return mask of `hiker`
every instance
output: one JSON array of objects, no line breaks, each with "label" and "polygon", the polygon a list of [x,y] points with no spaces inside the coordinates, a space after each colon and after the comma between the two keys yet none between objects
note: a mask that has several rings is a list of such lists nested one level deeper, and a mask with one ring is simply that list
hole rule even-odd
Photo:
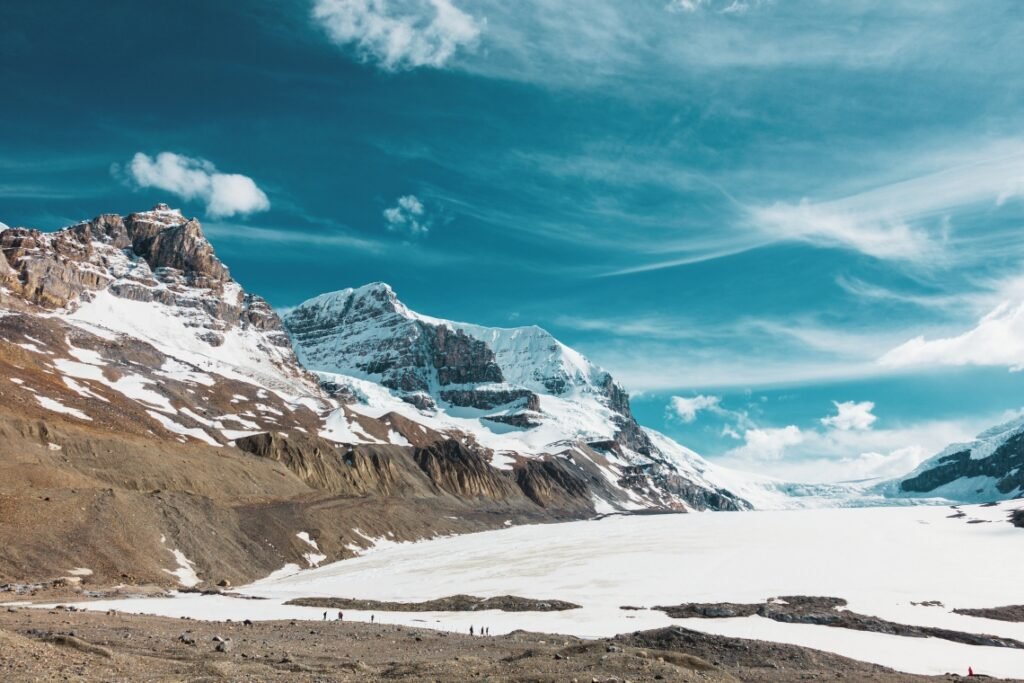
[{"label": "hiker", "polygon": [[968,677],[974,677],[974,675],[973,668],[969,666],[968,671]]},{"label": "hiker", "polygon": [[375,623],[374,622],[375,615],[371,614],[371,624]]},{"label": "hiker", "polygon": [[328,613],[326,610],[323,614],[323,620],[326,621],[327,621],[327,617]]},{"label": "hiker", "polygon": [[469,633],[472,637],[474,634],[474,627],[471,625],[469,628]]},{"label": "hiker", "polygon": [[338,613],[338,619],[339,621],[343,621],[343,613],[344,612],[340,611]]}]

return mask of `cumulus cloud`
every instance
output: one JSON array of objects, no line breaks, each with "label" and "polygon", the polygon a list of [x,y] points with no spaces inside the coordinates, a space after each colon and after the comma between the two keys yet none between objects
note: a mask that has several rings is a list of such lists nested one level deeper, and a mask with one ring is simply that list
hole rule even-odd
[{"label": "cumulus cloud", "polygon": [[793,424],[780,428],[756,428],[746,430],[744,434],[744,445],[732,451],[732,455],[738,457],[747,457],[756,460],[778,460],[782,458],[789,447],[803,443],[806,437],[802,430]]},{"label": "cumulus cloud", "polygon": [[831,482],[896,477],[910,472],[926,459],[952,443],[966,441],[990,422],[991,417],[968,421],[931,421],[896,429],[842,429],[834,428],[802,429],[795,425],[778,428],[756,428],[743,431],[743,444],[724,453],[716,462],[736,469],[756,471],[791,481],[812,482]]},{"label": "cumulus cloud", "polygon": [[[893,478],[911,472],[922,462],[950,444],[968,441],[981,430],[1001,419],[995,416],[983,416],[962,420],[937,420],[883,429],[875,428],[874,402],[833,401],[837,413],[820,419],[817,426],[802,428],[793,424],[782,427],[760,427],[749,422],[747,427],[740,425],[730,434],[743,442],[715,459],[719,463],[735,469],[755,471],[790,481],[814,483]],[[1009,419],[1016,414],[1006,413],[1002,418]]]},{"label": "cumulus cloud", "polygon": [[383,213],[387,228],[389,231],[402,233],[414,237],[427,235],[430,228],[430,222],[426,215],[426,211],[421,201],[415,195],[407,195],[399,198],[395,206],[385,209]]},{"label": "cumulus cloud", "polygon": [[269,210],[270,202],[266,195],[249,176],[219,172],[211,161],[200,158],[194,158],[170,152],[160,152],[155,158],[139,151],[123,169],[130,181],[140,188],[155,188],[172,193],[187,201],[200,201],[206,204],[206,213],[213,217],[224,217],[249,214]]},{"label": "cumulus cloud", "polygon": [[706,410],[714,410],[719,408],[721,398],[717,396],[702,395],[698,395],[693,397],[687,397],[673,396],[670,401],[669,408],[672,414],[681,420],[685,423],[691,423],[695,421],[699,412]]},{"label": "cumulus cloud", "polygon": [[453,4],[452,0],[316,0],[313,9],[313,17],[326,31],[332,40],[340,45],[352,45],[364,60],[377,63],[386,70],[397,70],[421,67],[443,67],[459,49],[473,47],[479,39],[483,23]]},{"label": "cumulus cloud", "polygon": [[1004,302],[984,317],[971,329],[959,335],[929,340],[922,336],[916,337],[885,353],[879,360],[880,365],[892,367],[927,366],[962,366],[966,365],[989,366],[1006,366],[1015,371],[1024,370],[1024,303]]},{"label": "cumulus cloud", "polygon": [[869,430],[878,418],[872,412],[875,406],[874,402],[869,401],[859,402],[848,401],[844,402],[832,401],[837,410],[837,415],[823,417],[820,421],[824,426],[842,431],[861,430]]}]

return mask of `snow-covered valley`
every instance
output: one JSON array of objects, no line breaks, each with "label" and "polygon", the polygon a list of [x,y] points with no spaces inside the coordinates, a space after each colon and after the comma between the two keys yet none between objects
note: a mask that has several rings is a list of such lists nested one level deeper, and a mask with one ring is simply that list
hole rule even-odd
[{"label": "snow-covered valley", "polygon": [[[1024,640],[1024,624],[957,615],[951,610],[1024,603],[1018,577],[1024,559],[1021,531],[1006,522],[1007,513],[1023,504],[1013,501],[994,506],[949,507],[930,506],[614,517],[555,525],[532,525],[408,544],[386,544],[357,558],[301,571],[296,566],[240,589],[240,593],[259,600],[197,595],[85,603],[84,608],[212,619],[322,619],[322,609],[283,604],[299,597],[338,597],[415,602],[463,593],[485,597],[507,595],[574,601],[583,608],[559,612],[376,612],[378,622],[460,631],[487,626],[494,635],[520,629],[593,638],[674,624],[711,633],[804,645],[914,673],[931,674],[968,670],[1010,678],[1024,677],[1024,649],[968,645],[935,638],[915,638],[808,624],[783,623],[758,616],[715,619],[674,619],[649,607],[694,602],[758,603],[777,596],[804,595],[838,597],[849,601],[846,609],[896,622]],[[345,619],[370,621],[371,613],[345,610]]]}]

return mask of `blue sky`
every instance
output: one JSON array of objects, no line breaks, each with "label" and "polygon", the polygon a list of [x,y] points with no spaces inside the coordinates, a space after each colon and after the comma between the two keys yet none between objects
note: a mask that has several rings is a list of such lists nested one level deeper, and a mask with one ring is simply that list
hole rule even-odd
[{"label": "blue sky", "polygon": [[767,0],[291,0],[279,2],[78,3],[42,1],[0,5],[0,199],[0,222],[52,229],[105,211],[130,212],[163,200],[201,218],[219,253],[243,285],[285,308],[321,292],[383,279],[413,308],[433,315],[494,325],[540,324],[614,373],[632,392],[639,418],[720,462],[796,479],[834,480],[898,474],[953,439],[962,439],[1024,408],[1018,366],[1024,366],[1024,130],[1023,4],[1015,0],[902,2]]}]

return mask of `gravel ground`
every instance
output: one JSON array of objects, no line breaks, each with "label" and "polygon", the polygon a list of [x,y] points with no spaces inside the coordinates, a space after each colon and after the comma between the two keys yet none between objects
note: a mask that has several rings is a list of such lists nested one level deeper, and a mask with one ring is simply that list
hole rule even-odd
[{"label": "gravel ground", "polygon": [[576,638],[519,632],[497,637],[480,637],[392,626],[357,623],[285,621],[244,624],[61,610],[0,609],[0,681],[441,681],[633,682],[650,681],[798,681],[802,680],[899,681],[957,680],[955,676],[932,678],[907,675],[806,648],[706,635],[675,628],[629,634],[612,640],[584,641]]}]

